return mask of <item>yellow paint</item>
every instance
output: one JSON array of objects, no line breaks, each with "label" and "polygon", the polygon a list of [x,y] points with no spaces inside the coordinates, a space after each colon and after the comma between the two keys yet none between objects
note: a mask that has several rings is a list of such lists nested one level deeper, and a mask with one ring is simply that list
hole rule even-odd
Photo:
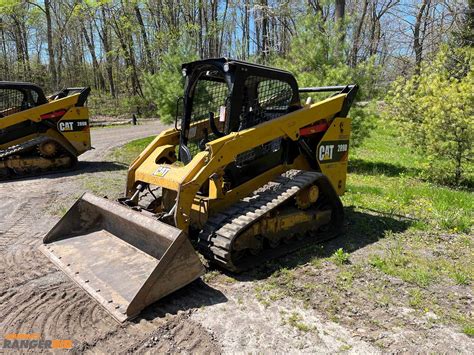
[{"label": "yellow paint", "polygon": [[[58,123],[64,120],[71,121],[89,120],[89,112],[87,107],[77,107],[75,106],[79,98],[80,94],[75,94],[67,97],[51,101],[47,103],[30,109],[24,110],[0,119],[0,130],[25,121],[40,122],[42,115],[64,109],[67,111],[58,122]],[[0,146],[0,149],[5,149],[11,146],[23,143],[36,137],[45,135],[57,141],[73,155],[77,156],[92,148],[91,147],[90,130],[87,128],[82,131],[61,132],[54,129],[47,130],[46,133],[34,133],[9,142]]]},{"label": "yellow paint", "polygon": [[[345,156],[342,160],[324,164],[319,164],[322,173],[328,177],[339,196],[345,193],[349,149],[347,149]],[[326,142],[335,142],[340,141],[342,142],[349,141],[351,130],[351,118],[342,118],[338,117],[333,120],[329,128],[321,140],[316,151],[317,155],[319,152],[319,148]],[[337,150],[337,144],[333,149]],[[324,154],[324,158],[326,158],[327,154]]]},{"label": "yellow paint", "polygon": [[[222,177],[219,173],[240,154],[261,145],[281,137],[293,140],[299,139],[299,129],[322,119],[330,121],[341,110],[346,94],[340,94],[251,128],[238,132],[234,132],[206,144],[207,150],[195,155],[191,162],[184,166],[180,166],[176,164],[156,164],[157,158],[162,157],[165,151],[175,148],[179,143],[179,131],[172,129],[162,132],[137,158],[131,165],[129,169],[127,185],[127,193],[129,197],[132,193],[135,185],[139,181],[177,191],[177,212],[175,216],[176,226],[184,231],[188,230],[190,223],[203,224],[192,219],[197,217],[204,218],[244,197],[276,176],[290,169],[312,170],[303,155],[297,157],[292,165],[280,165],[225,193],[222,190]],[[327,174],[333,184],[337,184],[339,180],[345,182],[346,169],[342,169],[343,163],[338,163],[336,167],[325,167],[323,173]],[[209,184],[209,196],[203,197],[197,194],[203,184]],[[345,120],[344,134],[350,135],[350,119],[334,119]],[[324,139],[332,138],[335,133],[331,131],[332,125]],[[206,207],[205,213],[196,209],[202,208],[204,202]],[[343,192],[343,187],[338,189],[338,193]]]}]

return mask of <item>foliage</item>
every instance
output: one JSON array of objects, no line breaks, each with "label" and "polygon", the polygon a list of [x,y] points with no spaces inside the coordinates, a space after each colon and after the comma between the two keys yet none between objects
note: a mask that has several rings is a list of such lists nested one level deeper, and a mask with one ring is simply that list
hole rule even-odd
[{"label": "foliage", "polygon": [[299,86],[320,86],[335,85],[358,84],[359,88],[357,97],[360,101],[376,97],[378,93],[374,89],[374,83],[378,81],[382,69],[375,64],[375,58],[371,58],[361,63],[354,68],[347,65],[344,48],[340,48],[341,44],[337,39],[337,32],[331,24],[313,16],[306,16],[298,24],[298,35],[293,38],[288,56],[275,59],[273,64],[291,71],[297,77]]},{"label": "foliage", "polygon": [[349,263],[349,259],[350,255],[341,248],[340,248],[336,250],[332,256],[332,259],[336,265],[341,265]]},{"label": "foliage", "polygon": [[427,157],[428,161],[428,168],[422,172],[428,178],[437,182],[458,185],[466,181],[466,177],[473,173],[472,161],[474,130],[473,120],[474,114],[474,93],[472,89],[474,85],[474,49],[470,48],[451,50],[445,48],[439,52],[435,61],[430,65],[423,65],[420,74],[408,79],[400,78],[393,85],[386,99],[388,105],[385,116],[393,122],[404,136],[409,144]]},{"label": "foliage", "polygon": [[377,106],[375,102],[370,102],[364,105],[353,104],[349,114],[351,121],[352,130],[350,140],[350,147],[360,147],[363,142],[370,134],[379,116]]},{"label": "foliage", "polygon": [[159,70],[154,74],[149,73],[144,75],[144,86],[143,91],[146,102],[150,105],[152,112],[158,115],[161,120],[166,123],[170,123],[174,121],[177,107],[177,99],[183,95],[183,80],[181,70],[181,64],[197,59],[189,49],[184,46],[178,46],[177,48],[173,48],[168,52],[161,56],[160,61],[161,64]]},{"label": "foliage", "polygon": [[463,327],[463,332],[470,337],[474,337],[474,326],[468,324]]},{"label": "foliage", "polygon": [[123,117],[124,118],[130,119],[133,113],[139,113],[138,108],[143,104],[134,96],[113,98],[109,93],[97,91],[94,90],[88,98],[88,102],[87,102],[91,115],[97,119],[101,116]]},{"label": "foliage", "polygon": [[[291,71],[297,77],[299,87],[314,86],[328,86],[354,84],[358,84],[359,88],[357,96],[357,100],[365,100],[375,98],[378,94],[374,88],[380,74],[380,69],[372,58],[359,64],[354,68],[348,65],[344,49],[338,39],[337,31],[331,23],[325,22],[313,16],[305,16],[298,25],[300,29],[297,36],[292,41],[289,53],[285,58],[276,58],[273,64]],[[351,146],[356,147],[360,145],[364,138],[368,136],[373,127],[372,122],[377,115],[374,105],[353,106],[350,112],[352,120],[352,127]],[[322,95],[311,95],[317,100],[322,99]]]}]

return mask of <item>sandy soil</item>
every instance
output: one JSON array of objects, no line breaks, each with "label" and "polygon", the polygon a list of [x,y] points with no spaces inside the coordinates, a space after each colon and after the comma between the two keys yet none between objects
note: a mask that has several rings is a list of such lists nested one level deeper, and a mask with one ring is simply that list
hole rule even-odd
[{"label": "sandy soil", "polygon": [[[308,352],[327,353],[342,352],[367,354],[383,352],[358,324],[357,317],[351,317],[355,322],[334,322],[318,310],[318,301],[325,297],[314,292],[310,307],[293,298],[280,298],[269,304],[264,304],[256,299],[255,288],[263,281],[246,277],[235,279],[217,272],[217,277],[196,281],[146,309],[139,318],[121,325],[115,321],[81,289],[60,272],[38,249],[43,236],[59,219],[58,206],[71,203],[86,190],[84,182],[96,178],[123,176],[124,167],[106,160],[111,149],[130,140],[159,132],[164,127],[157,122],[146,125],[93,130],[93,145],[97,148],[81,156],[80,170],[38,178],[0,183],[0,322],[0,334],[13,333],[39,333],[46,339],[73,339],[75,351],[95,353],[126,352],[194,352],[203,353],[238,352]],[[413,334],[409,336],[395,331],[390,334],[395,343],[389,352],[424,351],[416,346],[423,333],[418,333],[415,324],[410,330]],[[446,342],[461,342],[460,347],[441,346],[442,352],[471,351],[464,335],[452,336],[451,332]],[[365,317],[369,318],[375,310],[367,309]],[[437,350],[435,345],[424,350]]]},{"label": "sandy soil", "polygon": [[[76,350],[96,352],[122,351],[147,349],[152,346],[159,351],[177,351],[181,349],[200,352],[219,352],[220,348],[212,335],[198,323],[188,320],[190,313],[177,312],[185,307],[164,305],[151,308],[142,318],[122,326],[117,323],[79,288],[56,268],[38,249],[43,236],[58,220],[56,205],[73,202],[74,198],[84,192],[83,178],[91,179],[100,170],[109,170],[111,174],[125,168],[103,161],[112,148],[134,139],[148,136],[163,129],[163,125],[156,122],[145,125],[92,130],[92,138],[94,149],[81,156],[79,170],[63,174],[54,174],[36,178],[0,183],[0,274],[0,334],[15,333],[40,333],[44,339],[73,339]],[[200,297],[209,298],[204,288],[199,288],[198,292],[188,291]]]}]

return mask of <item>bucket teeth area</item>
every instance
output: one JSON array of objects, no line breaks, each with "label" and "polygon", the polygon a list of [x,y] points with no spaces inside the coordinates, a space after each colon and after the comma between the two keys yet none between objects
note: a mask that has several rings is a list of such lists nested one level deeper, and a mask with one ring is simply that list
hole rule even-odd
[{"label": "bucket teeth area", "polygon": [[86,193],[44,238],[45,244],[40,247],[45,255],[98,302],[116,319],[121,322],[136,316],[146,306],[189,283],[203,274],[204,268],[186,236],[180,230],[113,202]]}]

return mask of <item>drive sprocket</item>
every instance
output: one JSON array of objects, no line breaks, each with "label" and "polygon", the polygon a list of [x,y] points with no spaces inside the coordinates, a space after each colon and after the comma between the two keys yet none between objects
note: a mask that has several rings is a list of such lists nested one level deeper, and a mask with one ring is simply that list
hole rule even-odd
[{"label": "drive sprocket", "polygon": [[44,142],[43,142],[38,145],[38,151],[41,156],[47,158],[52,158],[56,156],[58,154],[59,148],[58,144],[54,141],[52,140],[48,140]]}]

